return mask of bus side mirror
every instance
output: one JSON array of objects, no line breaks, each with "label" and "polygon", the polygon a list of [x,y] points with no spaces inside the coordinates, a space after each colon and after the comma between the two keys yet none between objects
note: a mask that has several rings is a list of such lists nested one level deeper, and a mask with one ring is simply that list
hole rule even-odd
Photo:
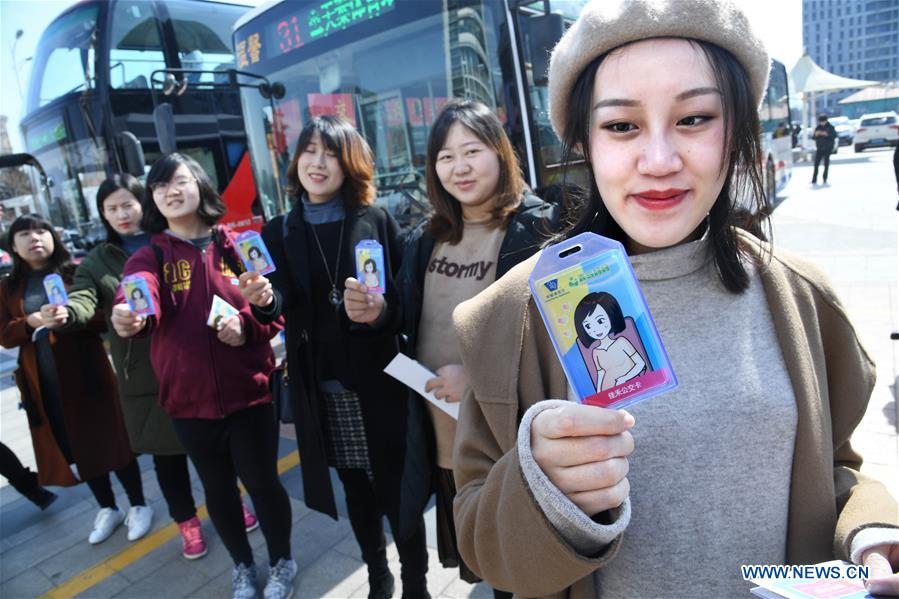
[{"label": "bus side mirror", "polygon": [[564,20],[561,14],[552,13],[532,17],[528,20],[529,26],[529,46],[534,86],[546,86],[548,79],[550,53],[564,33]]},{"label": "bus side mirror", "polygon": [[177,147],[175,133],[175,126],[172,106],[168,103],[162,103],[154,108],[153,116],[159,148],[162,154],[168,154],[176,151]]},{"label": "bus side mirror", "polygon": [[140,177],[144,175],[145,159],[141,142],[134,134],[129,131],[125,131],[118,134],[118,142],[121,149],[125,164],[126,171],[133,176]]}]

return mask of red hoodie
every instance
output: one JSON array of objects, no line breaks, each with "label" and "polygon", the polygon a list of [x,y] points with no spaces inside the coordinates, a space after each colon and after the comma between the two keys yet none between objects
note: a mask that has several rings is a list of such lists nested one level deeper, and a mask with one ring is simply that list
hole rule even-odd
[{"label": "red hoodie", "polygon": [[[151,361],[160,385],[160,403],[167,414],[174,418],[219,419],[250,406],[271,401],[268,381],[275,362],[270,340],[281,328],[280,321],[265,326],[254,319],[236,284],[236,278],[212,240],[204,251],[170,234],[163,233],[152,235],[150,246],[142,247],[125,264],[124,276],[137,274],[145,278],[156,310],[141,335],[151,334]],[[232,347],[218,340],[216,331],[206,324],[215,293],[239,311],[247,343],[239,347]],[[222,249],[234,257],[233,263],[241,264],[230,233],[226,227],[215,227],[221,233]],[[162,269],[152,245],[162,249]],[[124,303],[125,299],[120,288],[114,303]]]}]

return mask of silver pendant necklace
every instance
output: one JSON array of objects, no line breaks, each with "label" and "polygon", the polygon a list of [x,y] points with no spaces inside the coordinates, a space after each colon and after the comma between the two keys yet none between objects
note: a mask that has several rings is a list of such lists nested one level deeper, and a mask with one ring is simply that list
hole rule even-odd
[{"label": "silver pendant necklace", "polygon": [[328,295],[328,300],[330,304],[336,307],[340,306],[343,302],[342,294],[337,290],[336,283],[336,278],[339,273],[339,267],[345,221],[345,218],[341,223],[337,252],[335,260],[334,275],[332,276],[314,225],[309,225],[311,229],[323,263],[328,278],[331,285],[331,289]]}]

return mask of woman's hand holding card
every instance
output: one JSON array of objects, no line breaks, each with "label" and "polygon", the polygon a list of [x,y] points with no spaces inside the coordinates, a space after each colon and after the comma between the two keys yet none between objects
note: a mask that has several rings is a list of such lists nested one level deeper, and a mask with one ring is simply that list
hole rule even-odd
[{"label": "woman's hand holding card", "polygon": [[225,344],[235,347],[242,346],[246,341],[246,337],[244,333],[241,318],[237,315],[231,315],[220,320],[218,324],[218,339]]},{"label": "woman's hand holding card", "polygon": [[112,325],[118,335],[123,338],[127,338],[132,337],[140,332],[146,324],[146,318],[136,312],[132,311],[128,304],[124,303],[113,307],[111,318]]},{"label": "woman's hand holding card", "polygon": [[49,329],[56,329],[64,325],[68,319],[68,311],[65,306],[63,306],[52,304],[46,304],[41,307],[40,313],[43,325]]},{"label": "woman's hand holding card", "polygon": [[249,303],[263,309],[272,303],[274,297],[271,283],[266,277],[254,271],[243,272],[239,277],[239,288],[242,295]]},{"label": "woman's hand holding card", "polygon": [[433,391],[436,398],[442,399],[448,402],[460,402],[468,385],[468,376],[464,368],[461,364],[449,364],[440,368],[435,372],[438,376],[430,380],[426,383],[425,390],[429,392]]},{"label": "woman's hand holding card", "polygon": [[384,296],[378,293],[369,293],[368,287],[355,278],[351,277],[345,280],[344,304],[347,315],[351,321],[362,324],[372,323],[379,318],[386,307]]},{"label": "woman's hand holding card", "polygon": [[589,517],[621,505],[630,493],[627,477],[629,466],[627,457],[634,451],[634,439],[628,431],[634,425],[634,418],[628,412],[572,403],[563,407],[544,410],[534,418],[531,428],[531,448],[534,459],[552,483]]}]

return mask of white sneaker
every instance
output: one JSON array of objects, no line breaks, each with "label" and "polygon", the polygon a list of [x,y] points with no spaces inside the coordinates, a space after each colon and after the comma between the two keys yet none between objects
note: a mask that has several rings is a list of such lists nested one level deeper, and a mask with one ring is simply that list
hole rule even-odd
[{"label": "white sneaker", "polygon": [[89,536],[89,543],[93,544],[97,544],[102,542],[109,538],[116,528],[124,521],[124,517],[121,511],[113,508],[101,508],[98,513],[95,519],[92,531]]},{"label": "white sneaker", "polygon": [[129,541],[134,541],[142,537],[147,534],[151,527],[153,515],[153,511],[151,507],[147,506],[132,506],[129,510],[125,522],[128,529],[128,533],[127,537]]}]

